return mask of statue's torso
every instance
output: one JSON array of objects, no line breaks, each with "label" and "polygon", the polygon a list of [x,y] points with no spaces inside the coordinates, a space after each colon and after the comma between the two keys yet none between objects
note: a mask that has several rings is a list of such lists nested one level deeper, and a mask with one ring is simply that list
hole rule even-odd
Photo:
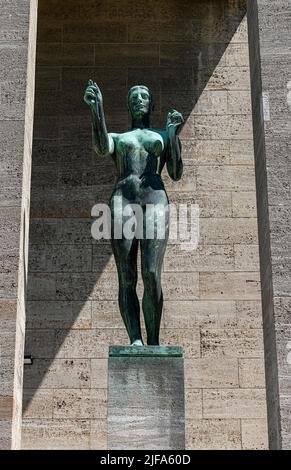
[{"label": "statue's torso", "polygon": [[118,172],[118,176],[122,178],[131,175],[141,176],[145,171],[160,174],[164,163],[163,158],[163,153],[165,148],[166,132],[149,130],[150,129],[136,129],[131,131],[120,134],[112,134],[115,144],[115,160]]},{"label": "statue's torso", "polygon": [[125,197],[132,200],[136,197],[141,197],[146,188],[151,188],[155,190],[164,190],[164,186],[160,176],[165,162],[164,150],[165,150],[167,134],[165,131],[156,131],[148,129],[136,129],[131,131],[120,134],[111,134],[114,140],[115,148],[114,160],[117,168],[118,176],[115,193],[121,191]]}]

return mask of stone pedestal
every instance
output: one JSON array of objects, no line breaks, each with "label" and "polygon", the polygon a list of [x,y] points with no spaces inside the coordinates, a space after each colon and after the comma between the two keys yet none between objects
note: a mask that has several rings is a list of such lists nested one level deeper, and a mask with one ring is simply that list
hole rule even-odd
[{"label": "stone pedestal", "polygon": [[183,353],[181,347],[168,347],[152,346],[142,347],[120,346],[110,346],[109,351],[108,384],[108,449],[112,450],[133,449],[162,449],[177,450],[185,448],[185,422],[184,399],[184,376]]}]

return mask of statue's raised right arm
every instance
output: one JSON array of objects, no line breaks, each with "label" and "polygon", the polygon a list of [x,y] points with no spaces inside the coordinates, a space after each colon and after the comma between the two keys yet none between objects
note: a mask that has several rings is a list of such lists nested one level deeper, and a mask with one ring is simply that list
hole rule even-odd
[{"label": "statue's raised right arm", "polygon": [[98,156],[105,156],[114,152],[114,142],[112,137],[107,131],[104,113],[103,103],[103,99],[102,94],[97,84],[91,80],[88,80],[88,85],[85,92],[84,99],[85,103],[90,107],[92,115],[92,130],[93,146],[95,151]]}]

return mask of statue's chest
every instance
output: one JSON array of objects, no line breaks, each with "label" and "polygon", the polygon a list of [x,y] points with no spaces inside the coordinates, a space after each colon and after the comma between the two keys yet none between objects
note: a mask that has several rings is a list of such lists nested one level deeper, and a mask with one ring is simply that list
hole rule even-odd
[{"label": "statue's chest", "polygon": [[125,133],[119,136],[116,148],[119,155],[127,156],[146,157],[150,155],[159,157],[164,149],[164,145],[162,137],[158,133],[150,131],[142,131],[138,130],[140,131]]}]

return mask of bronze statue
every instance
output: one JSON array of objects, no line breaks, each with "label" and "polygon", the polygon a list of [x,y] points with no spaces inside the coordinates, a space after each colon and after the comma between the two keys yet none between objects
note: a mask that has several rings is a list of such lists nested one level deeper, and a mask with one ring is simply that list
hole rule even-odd
[{"label": "bronze statue", "polygon": [[[165,164],[171,178],[178,181],[181,177],[183,168],[181,156],[181,145],[177,132],[183,122],[182,114],[174,110],[168,112],[166,130],[157,130],[150,128],[150,116],[153,109],[153,98],[151,92],[146,86],[140,85],[132,87],[128,93],[128,107],[132,120],[131,129],[123,133],[108,133],[105,122],[102,93],[96,83],[89,79],[85,93],[84,100],[86,104],[90,106],[92,114],[93,143],[96,154],[100,157],[112,156],[117,168],[118,178],[110,200],[111,215],[113,224],[119,221],[122,225],[126,222],[120,210],[116,210],[113,203],[114,197],[119,196],[122,203],[122,208],[128,205],[138,205],[144,210],[152,207],[152,213],[146,214],[156,225],[158,217],[165,218],[165,236],[161,238],[155,237],[151,239],[134,237],[130,239],[122,238],[116,239],[112,232],[111,241],[119,278],[119,308],[132,345],[143,346],[140,322],[140,306],[136,291],[137,277],[137,255],[139,241],[141,253],[141,270],[144,287],[144,293],[142,303],[146,329],[148,345],[159,345],[159,334],[163,303],[163,295],[161,285],[161,269],[169,233],[169,201],[160,175]],[[159,215],[155,211],[155,207],[159,207]],[[147,227],[143,227],[145,233]]]}]

